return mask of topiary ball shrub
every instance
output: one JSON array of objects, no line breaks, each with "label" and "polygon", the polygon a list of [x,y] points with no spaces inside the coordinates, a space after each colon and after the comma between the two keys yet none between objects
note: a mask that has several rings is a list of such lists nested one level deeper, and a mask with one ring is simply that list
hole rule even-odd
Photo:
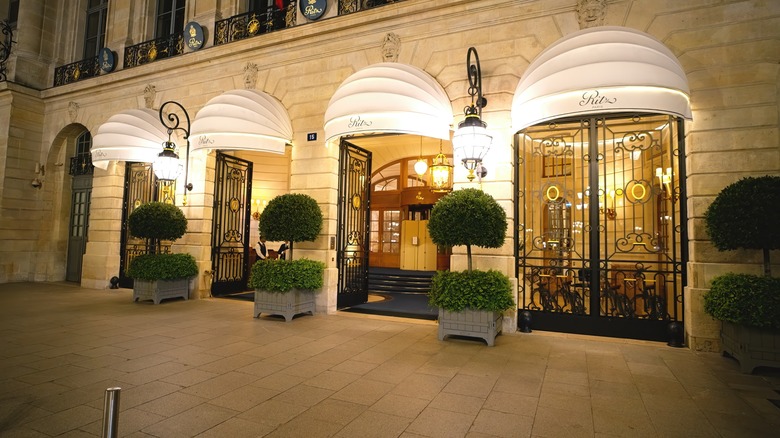
[{"label": "topiary ball shrub", "polygon": [[434,275],[429,296],[429,304],[433,307],[440,307],[446,310],[456,312],[461,311],[467,308],[479,310],[502,312],[515,305],[512,293],[512,286],[507,276],[498,271],[491,270],[487,271],[474,270],[461,272],[439,271]]},{"label": "topiary ball shrub", "polygon": [[183,253],[177,253],[175,254],[148,254],[140,255],[132,259],[129,267],[127,273],[130,278],[150,281],[163,280],[174,280],[195,277],[198,273],[197,263],[191,254]]},{"label": "topiary ball shrub", "polygon": [[507,227],[506,213],[493,197],[478,189],[467,188],[452,192],[438,200],[431,211],[428,228],[432,241],[438,245],[447,246],[454,246],[465,245],[467,249],[469,271],[471,269],[471,245],[489,248],[498,248],[502,246],[505,240]]},{"label": "topiary ball shrub", "polygon": [[323,217],[319,206],[313,198],[304,194],[286,194],[275,197],[268,203],[260,217],[259,226],[260,235],[271,241],[283,241],[290,242],[289,258],[292,259],[292,242],[314,241],[318,236],[323,226]]},{"label": "topiary ball shrub", "polygon": [[182,237],[186,232],[188,222],[181,209],[171,204],[160,202],[149,202],[138,207],[128,216],[128,224],[130,232],[134,237],[160,240],[175,240]]},{"label": "topiary ball shrub", "polygon": [[720,192],[704,214],[706,230],[713,244],[718,250],[759,249],[763,251],[765,275],[770,276],[769,250],[780,249],[780,229],[777,225],[777,215],[780,203],[780,176],[764,176],[762,177],[747,177],[727,186]]},{"label": "topiary ball shrub", "polygon": [[780,329],[780,279],[756,275],[728,273],[713,279],[710,290],[704,296],[704,311],[720,321],[727,321],[737,324],[762,328],[769,328]]},{"label": "topiary ball shrub", "polygon": [[267,259],[257,261],[252,267],[249,283],[249,287],[260,290],[283,293],[293,289],[306,290],[312,290],[321,289],[323,285],[323,275],[325,267],[324,263],[308,259],[290,260]]}]

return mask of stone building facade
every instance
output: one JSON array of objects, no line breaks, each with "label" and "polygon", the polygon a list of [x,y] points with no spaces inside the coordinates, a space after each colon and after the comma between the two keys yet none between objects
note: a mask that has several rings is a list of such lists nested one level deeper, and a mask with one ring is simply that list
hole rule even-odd
[{"label": "stone building facade", "polygon": [[[323,16],[310,21],[294,1],[282,29],[220,45],[213,44],[217,22],[247,12],[247,1],[188,0],[184,7],[185,22],[196,22],[204,29],[204,47],[124,69],[126,48],[154,38],[156,1],[108,0],[104,46],[116,54],[116,70],[54,86],[57,68],[83,59],[87,1],[24,0],[19,7],[10,54],[5,64],[8,79],[0,84],[0,282],[63,281],[66,277],[74,188],[68,167],[84,131],[94,136],[109,117],[131,109],[158,110],[165,101],[177,101],[194,117],[211,99],[231,90],[256,90],[276,98],[287,111],[292,127],[291,141],[282,154],[243,151],[230,154],[253,163],[252,208],[280,193],[299,192],[314,196],[324,212],[325,226],[317,241],[297,244],[295,254],[327,263],[326,290],[318,299],[318,311],[335,312],[338,269],[332,242],[338,232],[339,176],[339,140],[325,138],[325,117],[333,96],[348,76],[383,61],[413,66],[431,76],[449,98],[454,130],[470,100],[464,63],[469,46],[479,49],[483,93],[489,102],[481,115],[495,137],[485,163],[489,174],[478,184],[506,208],[511,226],[506,244],[498,250],[476,249],[476,267],[500,269],[521,285],[517,265],[515,153],[517,143],[511,108],[520,79],[539,54],[562,39],[583,29],[616,26],[642,32],[660,41],[678,60],[688,80],[691,118],[684,121],[684,193],[687,261],[682,313],[688,347],[699,350],[717,349],[719,324],[702,312],[702,296],[714,276],[730,271],[760,273],[761,254],[750,252],[717,252],[708,240],[701,216],[722,187],[743,177],[780,173],[779,95],[780,74],[780,3],[760,0],[702,0],[685,2],[646,0],[400,0],[369,8],[366,3],[329,0]],[[92,174],[88,227],[78,281],[83,287],[103,289],[119,273],[127,166],[116,159]],[[194,297],[210,295],[216,152],[197,152],[188,157],[188,181],[194,186],[183,206],[179,184],[175,200],[189,218],[189,231],[173,250],[194,254],[202,273],[193,282]],[[455,163],[455,188],[473,186],[460,163]],[[450,263],[453,270],[465,267],[465,252],[456,247]],[[396,150],[393,158],[418,155],[417,143]],[[506,326],[516,327],[516,312],[511,312]],[[438,142],[424,151],[436,155]],[[8,10],[9,0],[2,0],[0,11]]]}]

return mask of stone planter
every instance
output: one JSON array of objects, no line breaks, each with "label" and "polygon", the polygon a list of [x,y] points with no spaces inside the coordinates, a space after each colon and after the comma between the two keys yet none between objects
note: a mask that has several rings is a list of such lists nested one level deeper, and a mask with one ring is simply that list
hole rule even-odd
[{"label": "stone planter", "polygon": [[494,346],[495,337],[502,331],[502,313],[489,311],[466,309],[459,312],[452,312],[439,308],[439,313],[438,322],[439,326],[438,333],[438,339],[443,340],[448,335],[455,335],[479,338],[486,340],[488,346]]},{"label": "stone planter", "polygon": [[283,316],[288,323],[295,315],[303,313],[311,313],[313,316],[315,309],[315,291],[294,289],[288,292],[279,293],[255,289],[253,317],[259,317],[261,313]]},{"label": "stone planter", "polygon": [[153,300],[154,304],[159,304],[162,300],[172,298],[181,297],[187,300],[189,297],[189,279],[167,280],[158,280],[154,281],[135,279],[133,290],[133,301]]},{"label": "stone planter", "polygon": [[758,366],[780,367],[780,330],[760,328],[745,326],[723,321],[721,332],[721,342],[723,352],[737,359],[740,364],[740,370],[744,373],[751,373]]}]

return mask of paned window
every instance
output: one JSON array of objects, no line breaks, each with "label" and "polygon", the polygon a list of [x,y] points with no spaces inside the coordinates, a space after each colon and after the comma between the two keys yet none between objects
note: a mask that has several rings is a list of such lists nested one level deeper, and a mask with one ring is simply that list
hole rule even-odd
[{"label": "paned window", "polygon": [[90,57],[97,56],[102,48],[104,47],[106,30],[106,21],[108,0],[89,0],[87,4],[85,34],[84,51],[83,56],[85,59]]},{"label": "paned window", "polygon": [[160,38],[175,34],[184,30],[184,26],[185,6],[186,0],[158,0],[156,27],[156,38]]}]

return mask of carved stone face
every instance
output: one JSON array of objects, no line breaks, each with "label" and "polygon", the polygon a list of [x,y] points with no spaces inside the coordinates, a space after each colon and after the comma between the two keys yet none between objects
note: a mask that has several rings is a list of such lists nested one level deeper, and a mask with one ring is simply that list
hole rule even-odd
[{"label": "carved stone face", "polygon": [[581,28],[587,28],[602,25],[606,12],[606,4],[604,0],[578,0],[577,9],[577,17]]},{"label": "carved stone face", "polygon": [[400,38],[396,34],[392,33],[388,33],[385,37],[383,41],[381,49],[384,61],[397,61],[399,53],[400,42]]}]

